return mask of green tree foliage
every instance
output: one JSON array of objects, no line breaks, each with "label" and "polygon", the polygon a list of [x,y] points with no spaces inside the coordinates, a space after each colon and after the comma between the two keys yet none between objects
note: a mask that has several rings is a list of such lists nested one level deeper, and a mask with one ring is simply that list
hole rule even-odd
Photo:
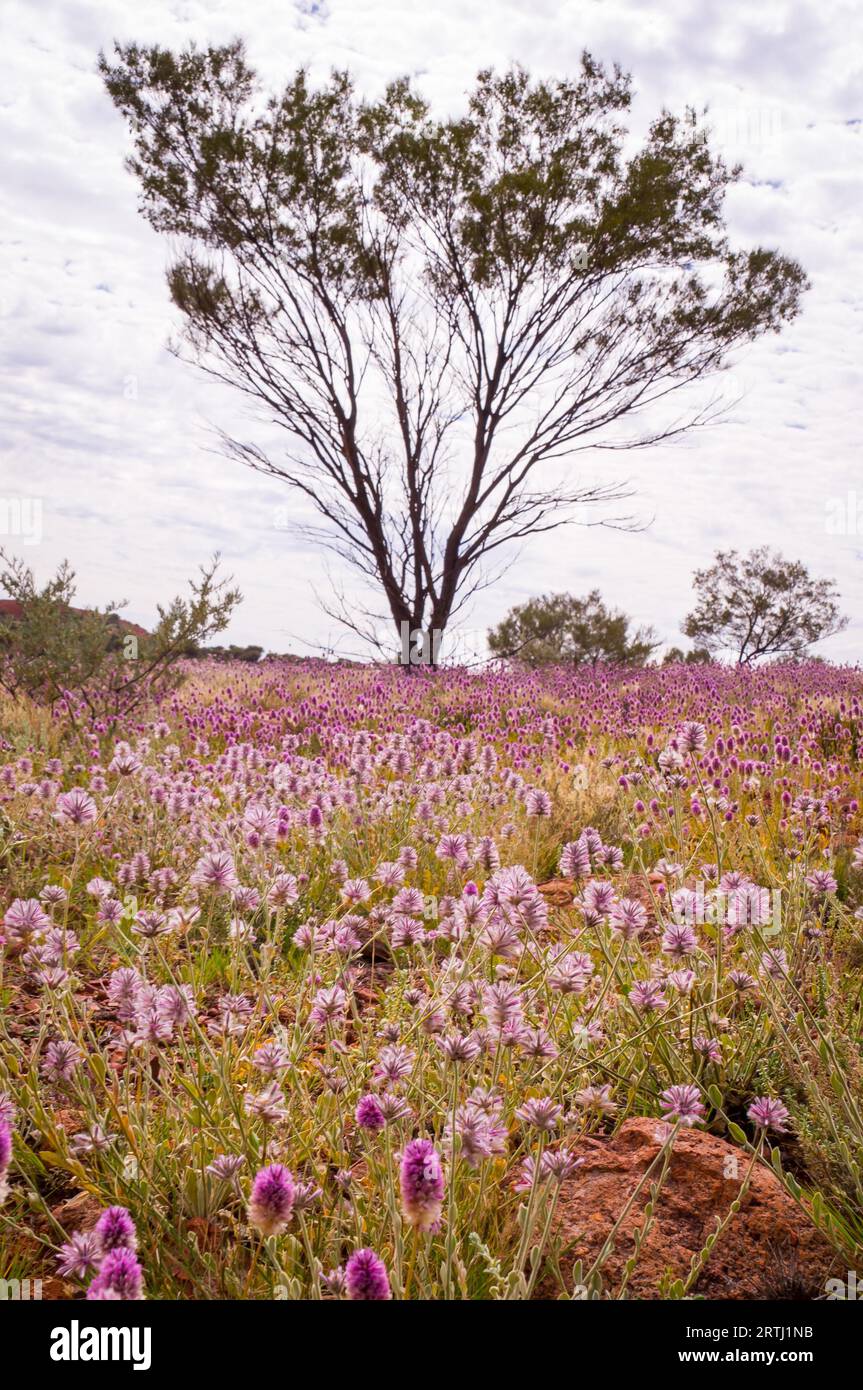
[{"label": "green tree foliage", "polygon": [[242,595],[218,576],[219,556],[201,568],[200,577],[189,582],[189,597],[176,597],[166,608],[158,607],[158,622],[152,634],[125,623],[120,616],[121,603],[111,603],[101,610],[74,608],[75,575],[65,560],[44,587],[38,588],[34,574],[22,561],[1,552],[0,588],[16,603],[17,613],[0,623],[0,685],[14,698],[27,697],[50,708],[63,701],[73,716],[81,705],[93,716],[112,723],[125,716],[145,698],[159,698],[177,685],[182,677],[177,663],[196,645],[225,628]]},{"label": "green tree foliage", "polygon": [[489,648],[496,657],[520,662],[532,667],[553,664],[597,664],[601,662],[616,662],[643,665],[657,646],[652,629],[642,627],[630,635],[630,619],[622,612],[610,610],[603,602],[598,591],[594,590],[584,598],[562,593],[538,597],[513,608],[499,626],[488,633]]},{"label": "green tree foliage", "polygon": [[253,664],[258,662],[263,654],[264,650],[262,646],[253,644],[244,646],[239,646],[232,644],[226,647],[218,645],[202,647],[194,646],[187,652],[190,657],[198,659],[210,659],[222,661],[243,661]]},{"label": "green tree foliage", "polygon": [[[636,447],[677,434],[705,418],[697,409],[672,409],[674,393],[720,369],[730,351],[795,317],[806,281],[800,266],[771,249],[732,250],[723,224],[723,195],[740,174],[711,151],[696,113],[657,115],[641,147],[630,150],[623,118],[631,101],[630,78],[584,54],[574,80],[532,81],[525,71],[480,72],[463,113],[439,120],[407,79],[395,81],[378,102],[362,101],[343,72],[315,90],[300,70],[273,96],[265,96],[240,42],[201,51],[119,45],[99,62],[108,92],[128,124],[143,213],[175,250],[168,278],[192,358],[218,379],[232,383],[283,431],[284,450],[267,453],[255,443],[225,440],[235,457],[303,492],[322,520],[307,532],[355,567],[380,597],[395,630],[443,631],[510,544],[580,516],[582,505],[621,497],[620,488],[550,467],[587,449]],[[341,601],[336,613],[364,637],[374,632],[381,614]]]},{"label": "green tree foliage", "polygon": [[796,658],[804,655],[810,646],[844,629],[849,621],[839,613],[837,588],[832,580],[814,580],[801,562],[785,560],[780,554],[762,546],[742,556],[735,550],[716,553],[714,564],[696,573],[692,582],[698,603],[683,625],[683,633],[712,653],[732,652],[738,664],[745,665],[765,656]]},{"label": "green tree foliage", "polygon": [[676,646],[668,649],[663,656],[662,665],[679,664],[700,664],[709,663],[711,659],[711,653],[705,648],[695,647],[686,652]]}]

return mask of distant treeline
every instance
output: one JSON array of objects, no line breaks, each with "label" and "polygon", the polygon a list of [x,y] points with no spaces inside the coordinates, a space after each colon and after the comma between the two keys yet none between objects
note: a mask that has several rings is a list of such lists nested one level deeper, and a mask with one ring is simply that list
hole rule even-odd
[{"label": "distant treeline", "polygon": [[[260,662],[265,650],[262,646],[253,644],[245,646],[231,645],[225,646],[191,646],[184,653],[185,657],[193,659],[205,659],[221,661],[245,661],[251,663]],[[292,653],[283,653],[267,652],[265,661],[302,662],[302,657]]]}]

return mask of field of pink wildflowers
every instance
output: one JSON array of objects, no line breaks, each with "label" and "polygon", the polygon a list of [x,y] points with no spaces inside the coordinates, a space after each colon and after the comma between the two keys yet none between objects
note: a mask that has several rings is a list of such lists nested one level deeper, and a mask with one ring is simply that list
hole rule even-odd
[{"label": "field of pink wildflowers", "polygon": [[[766,1164],[844,1263],[858,1255],[863,1234],[861,1087],[863,676],[817,663],[749,671],[704,667],[527,674],[269,664],[256,668],[199,664],[169,701],[119,730],[9,704],[0,708],[0,1278],[42,1278],[45,1297],[228,1299],[509,1299],[610,1296],[603,1272],[615,1235],[591,1261],[564,1245],[554,1215],[562,1190],[579,1182],[580,1145],[641,1115],[667,1121],[668,1149],[684,1129],[701,1126],[739,1149],[743,1173]],[[712,1245],[685,1278],[663,1284],[665,1298],[696,1294]]]}]

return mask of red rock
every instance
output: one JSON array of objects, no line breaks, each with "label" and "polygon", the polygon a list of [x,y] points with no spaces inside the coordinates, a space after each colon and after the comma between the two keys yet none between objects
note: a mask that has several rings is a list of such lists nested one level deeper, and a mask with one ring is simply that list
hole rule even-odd
[{"label": "red rock", "polygon": [[551,907],[566,907],[572,904],[576,895],[581,889],[584,884],[568,879],[559,878],[550,880],[542,884],[537,885],[538,889]]},{"label": "red rock", "polygon": [[[691,1292],[710,1299],[811,1299],[823,1294],[826,1280],[839,1271],[842,1261],[767,1167],[759,1163],[754,1169],[740,1210],[719,1238]],[[627,1286],[627,1297],[646,1299],[662,1298],[661,1280],[687,1279],[691,1262],[728,1212],[739,1192],[750,1161],[744,1152],[719,1138],[699,1130],[682,1130],[677,1135],[669,1172],[659,1198],[653,1222]],[[580,1258],[586,1274],[639,1181],[659,1151],[668,1129],[661,1120],[628,1119],[613,1138],[583,1140],[577,1150],[585,1161],[574,1177],[564,1182],[552,1230],[568,1246],[559,1264],[572,1293],[572,1265]],[[642,1226],[651,1183],[657,1179],[659,1168],[644,1185],[617,1234],[615,1248],[602,1269],[603,1295],[613,1297],[619,1288],[623,1269],[634,1248],[634,1232]],[[560,1289],[547,1280],[541,1285],[538,1297],[556,1297]]]}]

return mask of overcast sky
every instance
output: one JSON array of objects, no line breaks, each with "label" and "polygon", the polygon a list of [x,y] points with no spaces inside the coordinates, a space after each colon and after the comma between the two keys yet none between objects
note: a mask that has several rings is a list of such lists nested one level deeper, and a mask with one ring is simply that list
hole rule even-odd
[{"label": "overcast sky", "polygon": [[[135,180],[123,169],[127,132],[95,73],[96,54],[115,38],[176,46],[246,37],[251,60],[273,87],[304,63],[320,78],[333,66],[349,68],[370,95],[399,73],[413,74],[440,111],[457,111],[477,69],[520,61],[540,75],[574,74],[582,48],[632,71],[636,93],[632,122],[637,131],[660,109],[710,104],[717,144],[746,171],[725,204],[733,243],[774,246],[801,261],[813,282],[797,323],[742,353],[721,384],[724,397],[741,398],[722,425],[674,445],[599,460],[609,477],[630,477],[646,529],[636,536],[594,528],[569,528],[523,546],[501,580],[479,597],[464,626],[479,633],[525,597],[551,589],[583,593],[593,587],[672,643],[691,602],[691,575],[718,547],[770,544],[838,582],[851,626],[820,649],[833,660],[858,661],[863,630],[863,477],[860,472],[863,304],[863,7],[855,0],[720,0],[561,0],[395,3],[376,0],[141,1],[3,0],[0,164],[3,370],[0,395],[0,544],[23,556],[43,579],[65,555],[77,569],[82,603],[128,598],[127,616],[146,624],[212,550],[219,548],[246,597],[225,639],[298,652],[332,644],[352,646],[316,602],[328,589],[325,559],[281,527],[286,510],[302,510],[278,484],[218,455],[213,427],[249,436],[248,421],[232,391],[212,385],[165,350],[176,319],[164,283],[168,249],[137,213]],[[835,523],[840,498],[848,514],[843,535]]]}]

